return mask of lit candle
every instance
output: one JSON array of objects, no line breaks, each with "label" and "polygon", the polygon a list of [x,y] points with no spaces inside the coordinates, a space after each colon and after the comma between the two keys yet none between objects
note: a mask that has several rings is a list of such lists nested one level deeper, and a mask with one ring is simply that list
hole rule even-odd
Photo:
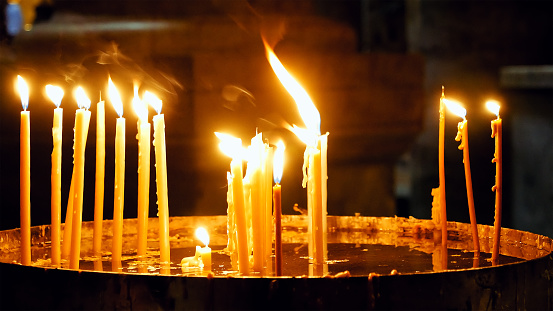
[{"label": "lit candle", "polygon": [[282,226],[281,219],[282,215],[281,204],[281,186],[280,184],[283,171],[284,153],[285,146],[283,142],[280,140],[277,144],[277,148],[274,155],[273,174],[275,185],[273,188],[274,212],[275,226],[275,268],[276,276],[282,276]]},{"label": "lit candle", "polygon": [[119,117],[116,123],[115,148],[115,167],[114,190],[114,206],[112,230],[113,234],[112,243],[112,269],[117,271],[120,266],[122,249],[123,221],[124,201],[124,188],[125,166],[125,118],[123,118],[123,106],[121,98],[118,91],[110,78],[109,79],[109,97],[111,102]]},{"label": "lit candle", "polygon": [[495,139],[495,153],[492,162],[496,162],[496,169],[495,184],[492,188],[492,191],[495,191],[495,211],[494,232],[494,236],[492,252],[492,264],[497,265],[499,261],[500,238],[501,234],[502,203],[502,120],[499,116],[499,111],[500,107],[498,101],[488,101],[486,104],[489,110],[496,114],[497,119],[491,121],[491,126],[492,132],[491,137]]},{"label": "lit candle", "polygon": [[95,194],[94,217],[93,248],[93,252],[95,256],[101,256],[102,235],[103,217],[105,181],[105,102],[101,100],[97,103],[96,134],[96,160],[95,183]]},{"label": "lit candle", "polygon": [[475,256],[479,256],[480,249],[479,242],[477,224],[474,204],[472,184],[469,153],[468,136],[468,124],[466,118],[466,109],[462,107],[459,103],[445,99],[443,101],[449,110],[450,110],[456,115],[464,119],[458,123],[458,132],[455,139],[457,141],[462,141],[458,148],[463,151],[463,159],[466,183],[466,187],[468,204],[472,232],[474,251],[475,249]]},{"label": "lit candle", "polygon": [[75,123],[74,162],[74,177],[73,208],[73,215],[72,223],[70,261],[69,265],[70,269],[79,269],[81,238],[82,214],[83,203],[84,181],[85,153],[86,143],[91,113],[88,110],[91,102],[81,87],[78,87],[75,91],[75,97],[79,107],[76,112],[75,117]]},{"label": "lit candle", "polygon": [[266,212],[265,221],[266,221],[265,226],[265,257],[267,272],[267,274],[271,274],[273,267],[272,263],[273,237],[273,202],[272,198],[273,172],[273,161],[274,153],[273,148],[267,143],[265,143],[263,158],[264,165],[263,169],[264,183],[263,187],[265,191],[263,201],[264,199]]},{"label": "lit candle", "polygon": [[137,255],[142,257],[146,255],[147,243],[148,218],[149,204],[150,164],[150,123],[148,123],[148,112],[146,103],[139,98],[138,93],[138,86],[135,85],[134,90],[133,107],[138,117],[137,128],[138,126],[138,133],[137,137],[138,141],[138,197],[137,201],[138,205],[138,212],[137,216],[138,228],[137,232],[138,236]]},{"label": "lit candle", "polygon": [[303,183],[304,189],[307,185],[308,199],[308,212],[310,235],[309,254],[313,259],[315,264],[323,264],[327,256],[326,245],[325,241],[326,237],[327,193],[326,189],[328,176],[327,175],[327,134],[321,136],[320,127],[321,119],[318,111],[308,94],[301,86],[286,70],[265,40],[264,42],[267,58],[276,75],[287,90],[294,99],[296,103],[300,114],[306,126],[306,130],[295,126],[291,129],[306,145],[304,157],[304,179]]},{"label": "lit candle", "polygon": [[31,242],[30,225],[31,221],[30,210],[30,112],[27,111],[29,98],[29,89],[24,79],[18,75],[17,87],[20,95],[23,111],[21,112],[20,137],[20,228],[21,240],[20,238],[21,263],[24,265],[31,265]]},{"label": "lit candle", "polygon": [[205,245],[205,247],[201,247],[199,250],[200,257],[202,261],[203,265],[203,270],[207,272],[207,271],[211,271],[211,248],[208,247],[209,241],[209,235],[206,229],[202,227],[199,227],[195,232],[196,237]]},{"label": "lit candle", "polygon": [[162,106],[162,101],[153,94],[149,92],[145,92],[144,96],[144,100],[150,104],[158,114],[153,117],[154,135],[153,146],[154,144],[155,154],[156,180],[157,190],[159,227],[160,249],[160,258],[163,263],[170,263],[169,221],[168,199],[167,186],[167,171],[166,154],[165,127],[164,116],[161,112]]},{"label": "lit candle", "polygon": [[63,110],[60,106],[64,94],[63,90],[59,87],[51,85],[46,85],[45,89],[48,96],[55,105],[53,120],[52,134],[53,138],[53,149],[51,157],[52,164],[51,171],[51,263],[55,266],[59,266],[61,262],[61,245],[60,241],[61,221],[61,175],[62,145]]},{"label": "lit candle", "polygon": [[248,150],[249,151],[249,155],[246,174],[246,178],[249,182],[250,192],[251,215],[252,229],[251,233],[253,250],[253,270],[260,273],[263,272],[263,266],[264,252],[263,248],[264,244],[264,236],[263,227],[265,224],[264,218],[265,214],[265,210],[264,201],[262,207],[262,181],[261,160],[264,148],[260,132],[251,140],[251,144]]},{"label": "lit candle", "polygon": [[229,203],[229,210],[232,205],[233,212],[229,212],[229,217],[234,216],[233,222],[234,228],[230,227],[228,233],[230,237],[236,236],[236,248],[238,251],[238,260],[239,272],[243,275],[249,275],[249,264],[248,241],[244,194],[244,187],[242,177],[242,163],[243,153],[242,144],[240,139],[231,136],[227,134],[214,133],[221,141],[219,147],[224,153],[232,158],[231,165],[231,169],[229,179],[229,188],[232,189],[232,195],[228,197]]},{"label": "lit candle", "polygon": [[445,106],[444,102],[445,98],[444,93],[444,86],[442,86],[442,94],[440,99],[439,114],[439,159],[439,191],[438,191],[441,229],[442,248],[447,249],[447,224],[446,203],[445,180],[444,151],[445,139]]}]

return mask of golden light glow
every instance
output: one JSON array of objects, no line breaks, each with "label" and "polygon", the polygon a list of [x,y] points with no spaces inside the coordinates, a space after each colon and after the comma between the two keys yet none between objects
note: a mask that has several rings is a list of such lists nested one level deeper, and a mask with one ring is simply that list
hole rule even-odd
[{"label": "golden light glow", "polygon": [[285,147],[284,142],[280,141],[277,143],[277,147],[274,154],[273,163],[273,170],[274,182],[276,183],[280,183],[282,178],[284,161],[284,153]]},{"label": "golden light glow", "polygon": [[300,115],[304,122],[308,130],[312,132],[316,135],[320,135],[320,125],[321,121],[319,112],[311,99],[307,93],[303,88],[288,72],[284,67],[270,46],[264,40],[267,58],[276,75],[286,89],[294,99],[298,108]]},{"label": "golden light glow", "polygon": [[119,93],[117,89],[113,83],[110,76],[108,84],[108,94],[111,102],[119,117],[122,117],[123,113],[123,104]]},{"label": "golden light glow", "polygon": [[140,121],[145,123],[148,122],[148,111],[146,103],[142,100],[140,98],[138,94],[138,85],[134,85],[134,96],[132,101],[132,105],[134,110]]},{"label": "golden light glow", "polygon": [[195,236],[206,246],[208,246],[210,238],[209,239],[209,235],[206,229],[202,227],[198,227],[195,232]]},{"label": "golden light glow", "polygon": [[148,91],[146,91],[143,96],[143,100],[153,108],[159,114],[161,113],[162,107],[162,100],[160,99],[154,94]]},{"label": "golden light glow", "polygon": [[19,75],[17,77],[17,85],[16,83],[17,90],[20,96],[23,109],[23,110],[27,110],[28,106],[29,96],[29,88],[27,84],[23,78]]},{"label": "golden light glow", "polygon": [[307,145],[310,146],[316,146],[317,144],[317,135],[311,131],[307,129],[301,128],[295,125],[293,125],[289,130],[293,132],[299,139]]},{"label": "golden light glow", "polygon": [[226,155],[234,159],[244,159],[247,152],[246,148],[242,147],[242,143],[241,139],[225,133],[221,133],[215,132],[215,134],[220,140],[219,147],[222,152]]},{"label": "golden light glow", "polygon": [[461,103],[452,100],[444,99],[444,103],[449,110],[456,115],[464,119],[465,119],[466,115],[466,109],[463,107],[462,107]]},{"label": "golden light glow", "polygon": [[487,109],[491,111],[493,113],[498,117],[499,117],[499,113],[500,107],[499,102],[495,100],[488,100],[486,103],[486,105]]},{"label": "golden light glow", "polygon": [[83,108],[88,110],[90,107],[91,101],[86,94],[83,88],[79,86],[79,87],[76,88],[74,92],[74,96],[77,102],[79,108]]},{"label": "golden light glow", "polygon": [[52,102],[54,103],[58,109],[60,105],[63,97],[64,96],[64,92],[62,88],[58,86],[54,86],[49,84],[45,86],[45,90],[47,95]]}]

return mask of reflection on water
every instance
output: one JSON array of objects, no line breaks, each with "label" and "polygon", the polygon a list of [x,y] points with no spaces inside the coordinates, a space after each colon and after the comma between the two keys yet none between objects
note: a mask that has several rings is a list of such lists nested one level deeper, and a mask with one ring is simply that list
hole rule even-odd
[{"label": "reflection on water", "polygon": [[[316,265],[310,264],[310,259],[307,255],[307,248],[300,244],[291,243],[283,245],[283,276],[323,276],[329,274],[333,275],[348,270],[352,276],[366,276],[371,273],[390,274],[394,269],[400,274],[430,272],[492,266],[490,259],[491,254],[482,252],[480,257],[475,257],[473,252],[450,249],[446,252],[447,262],[444,268],[442,263],[443,253],[441,247],[437,247],[433,253],[424,252],[408,246],[402,246],[332,243],[328,245],[328,259],[324,265]],[[121,263],[112,263],[110,256],[82,258],[80,265],[81,270],[104,271],[110,271],[124,273],[156,274],[182,276],[200,276],[205,274],[200,267],[196,266],[185,267],[180,264],[182,258],[194,256],[195,247],[171,249],[171,255],[172,265],[161,266],[159,262],[159,252],[153,251],[148,252],[148,256],[141,261],[135,253],[124,255]],[[224,246],[214,246],[212,256],[212,272],[216,276],[238,275],[238,271],[232,269],[230,258],[224,251]],[[524,260],[507,256],[500,256],[500,264],[519,262]],[[48,259],[35,262],[36,266],[47,267],[51,263]],[[273,271],[266,271],[265,276],[274,276]],[[437,265],[435,258],[439,259]]]}]

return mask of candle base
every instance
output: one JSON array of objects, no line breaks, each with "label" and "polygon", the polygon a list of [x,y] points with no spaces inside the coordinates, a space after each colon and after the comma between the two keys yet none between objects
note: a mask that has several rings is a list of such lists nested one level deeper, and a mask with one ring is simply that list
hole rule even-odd
[{"label": "candle base", "polygon": [[[499,267],[491,267],[489,262],[492,230],[490,226],[479,225],[483,252],[478,263],[483,269],[475,267],[472,253],[465,251],[473,244],[469,224],[452,222],[455,239],[450,239],[446,267],[437,267],[444,252],[432,238],[435,229],[430,220],[395,218],[328,216],[328,223],[333,233],[328,235],[330,263],[326,274],[310,276],[305,244],[306,217],[284,215],[283,220],[284,227],[283,244],[284,260],[283,277],[239,277],[232,269],[229,257],[224,251],[226,243],[226,216],[174,217],[171,222],[175,236],[172,240],[172,261],[180,263],[180,258],[194,256],[195,244],[184,232],[191,232],[201,223],[210,223],[213,277],[202,273],[201,269],[185,273],[178,264],[162,271],[153,241],[150,246],[150,260],[137,263],[135,249],[136,219],[126,219],[124,223],[123,258],[120,273],[98,273],[98,260],[90,256],[92,251],[93,222],[83,222],[83,249],[82,272],[48,268],[46,260],[32,263],[36,268],[11,264],[14,256],[18,256],[18,229],[0,232],[2,249],[13,250],[0,254],[0,274],[10,280],[10,286],[3,287],[1,305],[7,309],[16,307],[29,309],[44,308],[110,308],[128,302],[129,296],[120,294],[119,285],[132,295],[133,305],[149,308],[179,304],[184,307],[211,308],[257,309],[267,306],[283,309],[323,306],[327,309],[368,309],[373,305],[382,308],[417,308],[426,309],[467,308],[467,300],[472,308],[478,308],[483,289],[477,281],[487,277],[490,282],[481,286],[495,286],[498,292],[494,307],[528,308],[543,306],[548,300],[547,290],[551,290],[551,282],[542,276],[553,267],[552,250],[553,241],[549,238],[526,232],[503,228],[505,233]],[[48,226],[32,227],[32,234],[36,243],[33,247],[33,259],[48,255]],[[102,272],[113,269],[108,256],[102,258]],[[519,279],[521,269],[535,271],[521,283]],[[176,288],[189,295],[176,298],[169,293]],[[437,291],[452,298],[445,300],[436,298]],[[150,218],[150,227],[156,228],[158,218]],[[252,293],[258,293],[251,299],[241,299]],[[113,223],[107,220],[104,224],[108,229]],[[524,258],[515,258],[516,254],[524,254]],[[420,284],[415,292],[412,284]],[[105,239],[103,245],[109,245],[109,239]],[[364,270],[358,270],[357,266],[365,266]],[[29,291],[20,291],[26,285]],[[406,266],[416,270],[411,273]],[[392,275],[392,270],[397,270],[397,275]],[[151,230],[154,239],[156,230]],[[512,235],[516,240],[508,240]],[[162,274],[171,273],[171,277]]]}]

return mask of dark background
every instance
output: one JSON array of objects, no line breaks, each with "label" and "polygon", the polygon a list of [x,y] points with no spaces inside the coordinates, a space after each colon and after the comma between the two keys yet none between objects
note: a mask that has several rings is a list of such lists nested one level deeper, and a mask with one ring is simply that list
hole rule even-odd
[{"label": "dark background", "polygon": [[[0,63],[0,229],[19,228],[19,99],[12,86],[17,73],[25,77],[30,85],[31,136],[32,225],[49,223],[51,130],[53,106],[42,93],[45,84],[57,84],[65,88],[64,109],[62,216],[65,212],[71,174],[73,117],[76,106],[70,93],[73,86],[83,85],[93,102],[86,158],[84,220],[92,220],[94,201],[95,104],[105,94],[108,72],[126,99],[127,137],[125,217],[136,217],[136,118],[130,106],[133,78],[140,78],[143,89],[153,90],[163,98],[166,118],[170,215],[226,214],[226,173],[230,160],[218,153],[213,131],[228,131],[248,142],[257,127],[274,142],[282,136],[288,146],[283,181],[283,211],[291,215],[294,202],[305,207],[305,191],[301,187],[301,166],[304,146],[280,126],[280,120],[301,124],[294,105],[266,66],[259,33],[266,30],[271,38],[283,37],[275,51],[294,68],[316,103],[321,102],[322,131],[329,131],[329,214],[350,215],[359,211],[362,215],[430,217],[431,188],[437,187],[438,102],[443,84],[448,98],[460,100],[468,110],[470,155],[478,223],[493,224],[495,166],[491,162],[494,146],[489,123],[495,117],[484,109],[487,98],[499,99],[504,126],[504,226],[553,236],[553,101],[551,71],[553,64],[553,1],[443,1],[421,0],[402,1],[366,0],[334,1],[74,1],[66,0],[43,3],[33,10],[37,14],[31,30],[12,37],[3,36]],[[455,140],[458,118],[446,115],[446,184],[448,220],[468,222],[462,155]],[[106,140],[105,219],[112,219],[113,193],[113,145],[116,114],[106,102]],[[501,79],[506,66],[531,66],[550,72],[545,78],[530,70],[522,73],[532,83],[508,83]],[[356,131],[367,137],[395,131],[409,132],[406,139],[347,140]],[[352,106],[329,105],[328,88],[340,97],[355,93]],[[368,60],[373,72],[384,71],[366,80],[357,79],[361,66],[357,59]],[[150,216],[156,216],[155,177],[152,149]],[[413,80],[409,94],[393,83],[398,79]],[[390,100],[404,101],[402,106],[376,94],[378,89],[389,89]],[[224,74],[215,74],[220,63],[228,67]],[[349,119],[358,122],[348,128]],[[245,88],[251,95],[235,90]],[[345,203],[353,195],[355,203]],[[406,109],[412,117],[406,122]],[[342,76],[324,74],[328,71]]]}]

